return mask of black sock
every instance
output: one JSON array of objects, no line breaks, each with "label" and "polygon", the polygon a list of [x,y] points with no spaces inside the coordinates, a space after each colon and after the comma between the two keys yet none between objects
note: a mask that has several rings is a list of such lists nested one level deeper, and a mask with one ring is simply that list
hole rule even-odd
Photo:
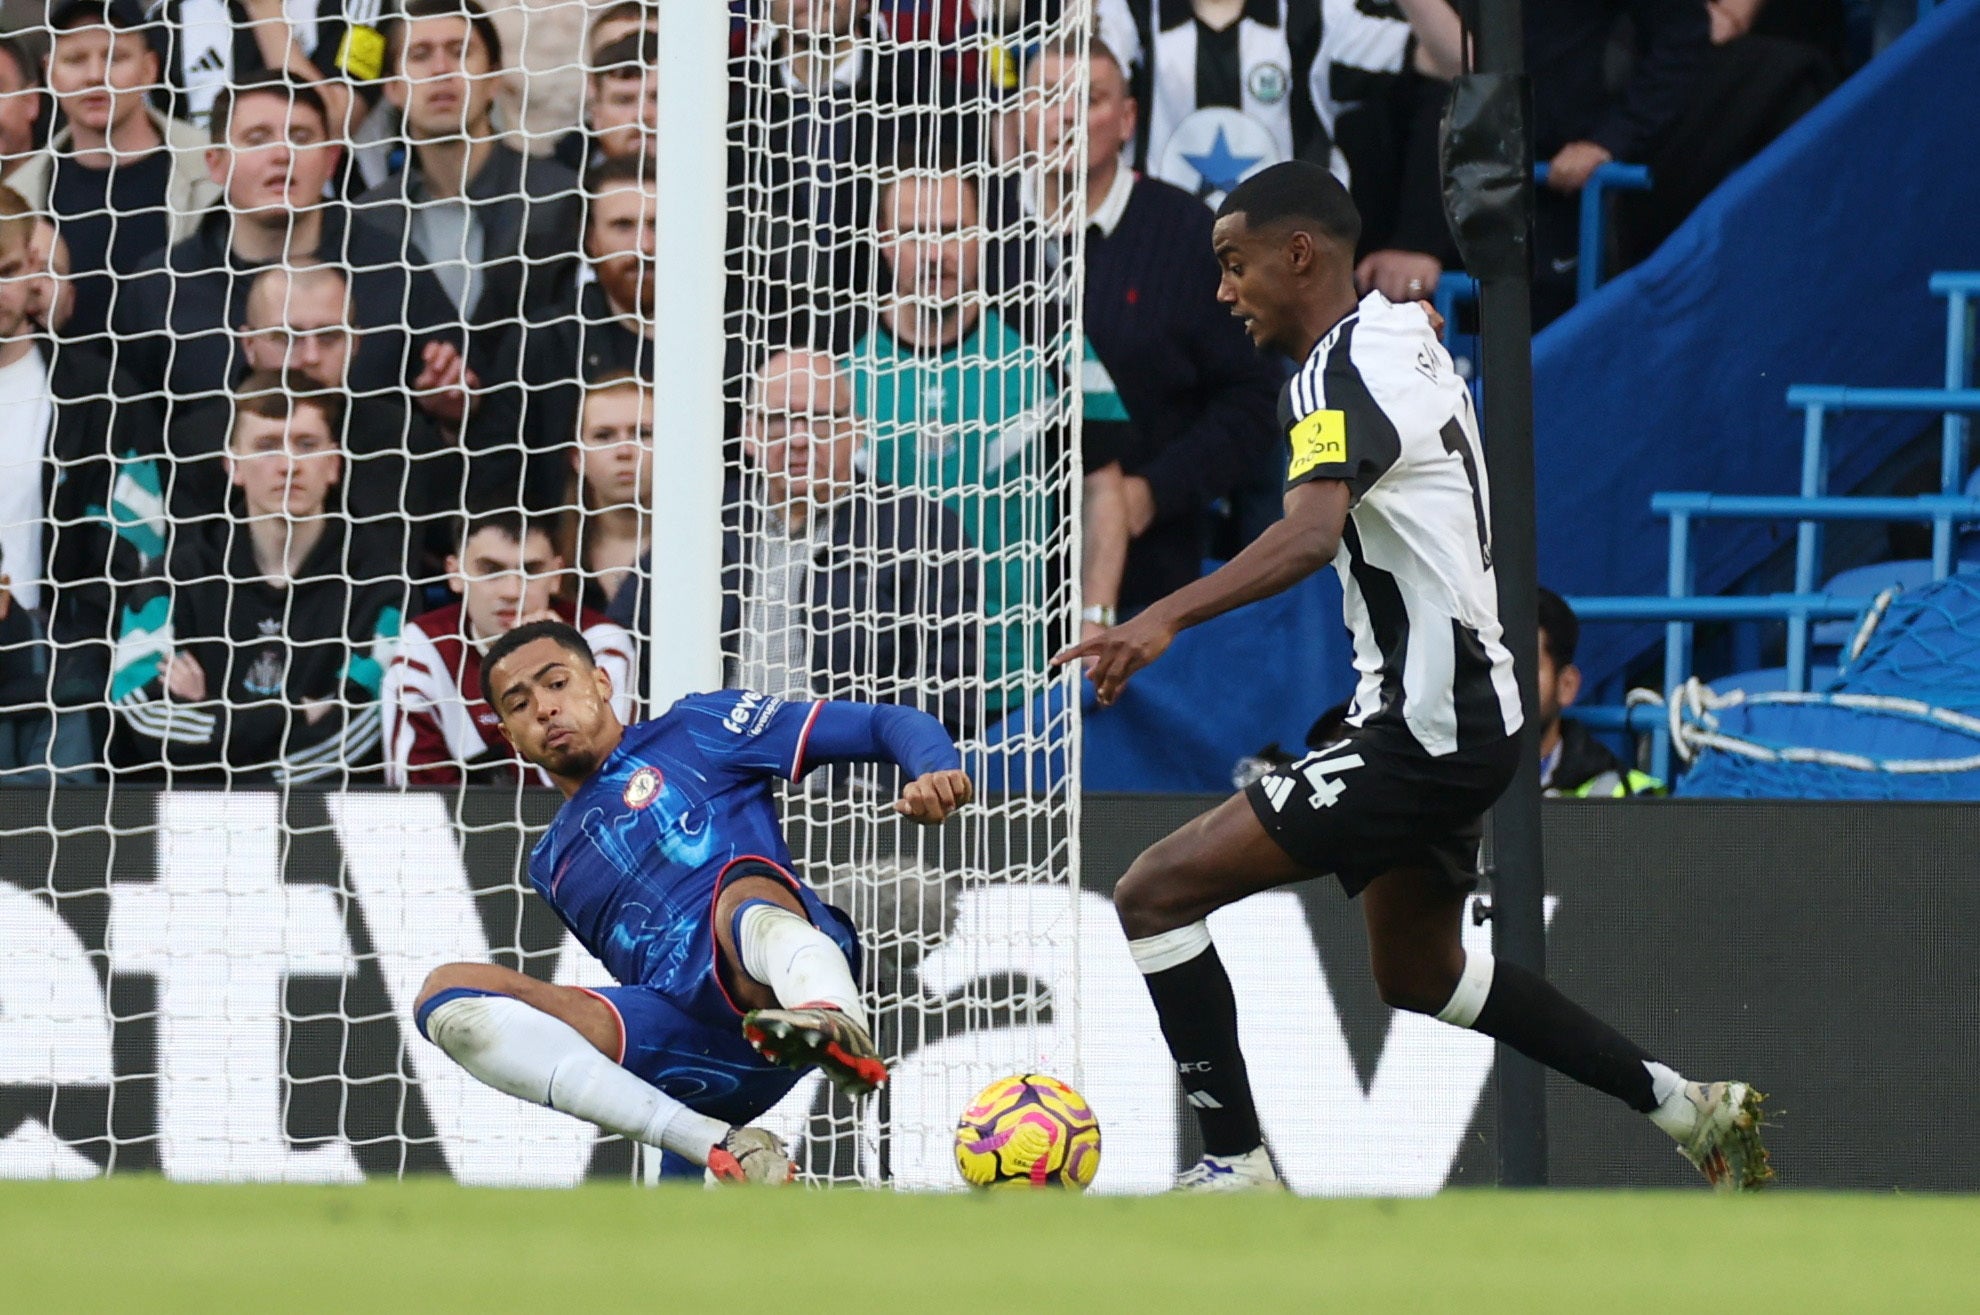
[{"label": "black sock", "polygon": [[1648,1065],[1654,1058],[1617,1031],[1576,1004],[1540,976],[1500,958],[1494,962],[1489,994],[1471,1027],[1502,1042],[1574,1080],[1622,1100],[1638,1112],[1647,1113],[1658,1106]]},{"label": "black sock", "polygon": [[1144,976],[1189,1103],[1198,1118],[1206,1152],[1223,1157],[1239,1155],[1262,1146],[1262,1136],[1239,1043],[1236,1005],[1230,981],[1213,944],[1180,965]]}]

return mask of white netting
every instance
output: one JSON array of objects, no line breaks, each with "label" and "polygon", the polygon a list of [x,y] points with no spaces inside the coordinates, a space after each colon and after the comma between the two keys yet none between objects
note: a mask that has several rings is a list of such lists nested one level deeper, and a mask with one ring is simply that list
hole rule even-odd
[{"label": "white netting", "polygon": [[[49,2],[0,58],[0,462],[0,782],[29,788],[0,798],[0,1176],[157,1167],[178,1177],[331,1179],[442,1167],[472,1182],[560,1182],[634,1167],[624,1146],[476,1086],[413,1032],[407,1015],[426,970],[449,959],[493,960],[573,985],[605,980],[523,880],[521,859],[557,802],[503,747],[475,687],[481,645],[520,619],[553,611],[583,627],[632,712],[645,645],[684,642],[640,597],[669,571],[683,507],[654,448],[675,417],[653,361],[655,261],[718,261],[726,267],[721,681],[778,694],[907,702],[943,719],[990,795],[964,823],[927,835],[891,820],[885,777],[822,772],[787,794],[799,865],[863,929],[878,1036],[898,1075],[887,1096],[858,1113],[808,1078],[772,1117],[818,1177],[946,1184],[952,1118],[982,1081],[1013,1068],[1052,1067],[1074,1082],[1076,717],[1046,661],[1074,615],[1080,369],[1078,125],[1086,107],[1084,5],[965,6],[788,0],[736,6],[729,62],[667,62],[654,8],[533,0],[484,13],[457,0]],[[656,177],[658,69],[728,102],[728,179]],[[683,186],[726,189],[727,250],[683,251],[653,226],[658,197]]]}]

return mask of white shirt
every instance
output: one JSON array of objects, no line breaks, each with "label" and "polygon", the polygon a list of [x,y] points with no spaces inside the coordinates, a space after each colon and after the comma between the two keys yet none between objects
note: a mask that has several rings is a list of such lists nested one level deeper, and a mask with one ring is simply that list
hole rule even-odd
[{"label": "white shirt", "polygon": [[0,369],[0,572],[10,576],[13,598],[31,609],[40,605],[44,568],[43,540],[46,509],[43,503],[43,467],[51,431],[52,409],[47,377],[47,363],[38,345],[34,345],[19,361]]}]

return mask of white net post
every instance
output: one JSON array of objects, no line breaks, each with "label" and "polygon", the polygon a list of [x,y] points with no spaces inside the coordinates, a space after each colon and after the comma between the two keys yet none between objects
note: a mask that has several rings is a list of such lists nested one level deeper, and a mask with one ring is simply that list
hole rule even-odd
[{"label": "white net post", "polygon": [[652,625],[647,636],[649,707],[657,713],[685,694],[721,686],[721,519],[723,431],[723,260],[727,169],[726,78],[729,24],[725,5],[671,2],[656,11],[659,50],[656,121],[666,126],[657,138],[653,175],[659,180],[654,248],[653,393],[656,400],[652,527],[653,568],[647,575]]}]

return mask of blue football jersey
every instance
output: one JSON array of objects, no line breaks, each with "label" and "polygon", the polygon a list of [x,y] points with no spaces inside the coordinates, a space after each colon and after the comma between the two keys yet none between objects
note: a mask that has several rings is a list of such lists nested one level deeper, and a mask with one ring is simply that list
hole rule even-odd
[{"label": "blue football jersey", "polygon": [[771,779],[797,779],[823,761],[892,760],[915,773],[955,764],[955,748],[933,719],[906,709],[847,703],[791,703],[753,692],[731,690],[685,697],[657,719],[626,727],[621,743],[566,802],[529,856],[529,881],[585,946],[623,984],[688,985],[707,975],[712,904],[722,871],[740,858],[761,857],[787,870],[791,866]]}]

